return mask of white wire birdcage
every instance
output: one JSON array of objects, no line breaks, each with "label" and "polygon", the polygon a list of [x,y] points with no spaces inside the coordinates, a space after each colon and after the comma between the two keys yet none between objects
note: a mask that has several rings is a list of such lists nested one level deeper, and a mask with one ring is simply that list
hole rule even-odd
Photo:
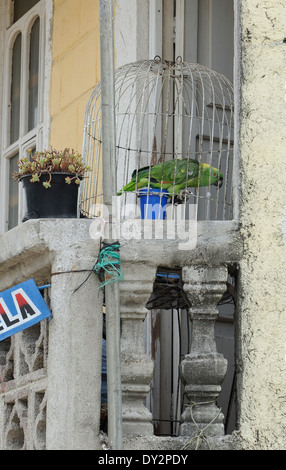
[{"label": "white wire birdcage", "polygon": [[[232,188],[233,156],[233,88],[231,83],[222,75],[202,65],[183,62],[180,57],[174,62],[169,62],[155,56],[155,59],[136,62],[123,66],[115,71],[116,156],[117,174],[117,191],[123,190],[120,197],[120,218],[128,217],[126,207],[138,207],[139,214],[138,196],[143,186],[153,190],[157,187],[161,200],[163,188],[167,192],[168,206],[172,207],[179,203],[197,205],[197,220],[231,220],[233,216],[233,192]],[[101,87],[99,83],[91,94],[86,110],[84,133],[83,155],[86,162],[92,169],[91,176],[83,182],[80,204],[81,216],[88,217],[95,217],[93,208],[103,202],[102,170],[101,107]],[[172,217],[170,210],[167,217]],[[144,171],[142,177],[141,167]]]}]

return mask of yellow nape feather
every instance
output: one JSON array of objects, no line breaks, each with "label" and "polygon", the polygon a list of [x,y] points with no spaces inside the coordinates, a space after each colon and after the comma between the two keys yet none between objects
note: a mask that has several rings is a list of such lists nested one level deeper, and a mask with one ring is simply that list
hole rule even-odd
[{"label": "yellow nape feather", "polygon": [[210,165],[206,163],[201,163],[201,168],[203,169],[210,168]]}]

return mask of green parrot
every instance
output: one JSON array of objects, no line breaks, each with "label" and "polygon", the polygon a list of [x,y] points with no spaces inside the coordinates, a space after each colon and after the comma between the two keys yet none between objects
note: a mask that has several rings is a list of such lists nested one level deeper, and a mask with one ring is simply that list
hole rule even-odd
[{"label": "green parrot", "polygon": [[124,192],[133,191],[141,188],[148,187],[148,182],[150,179],[150,188],[161,188],[167,190],[170,196],[174,195],[178,195],[180,191],[192,187],[215,185],[216,186],[221,187],[223,180],[223,176],[222,172],[206,163],[201,163],[197,160],[193,159],[183,158],[184,159],[169,160],[159,164],[149,167],[149,166],[133,171],[131,181],[127,184],[116,195],[120,195]]}]

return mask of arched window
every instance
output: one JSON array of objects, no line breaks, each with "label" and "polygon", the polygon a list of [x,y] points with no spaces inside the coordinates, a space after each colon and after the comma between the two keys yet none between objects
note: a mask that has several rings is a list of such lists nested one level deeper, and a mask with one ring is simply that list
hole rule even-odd
[{"label": "arched window", "polygon": [[17,161],[19,157],[27,156],[27,149],[40,149],[43,145],[43,132],[45,115],[43,106],[44,100],[44,74],[46,47],[45,15],[47,6],[50,2],[43,0],[15,0],[10,2],[7,17],[10,21],[5,33],[4,47],[0,53],[4,53],[3,66],[2,128],[3,132],[1,147],[1,193],[1,224],[2,231],[13,228],[21,221],[25,210],[21,185],[13,180],[12,173],[17,167]]}]

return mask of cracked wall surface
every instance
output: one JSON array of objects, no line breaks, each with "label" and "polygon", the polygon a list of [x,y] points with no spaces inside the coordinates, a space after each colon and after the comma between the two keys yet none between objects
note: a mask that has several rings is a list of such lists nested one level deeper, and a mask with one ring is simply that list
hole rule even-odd
[{"label": "cracked wall surface", "polygon": [[241,233],[244,245],[244,253],[241,265],[239,330],[240,340],[239,380],[238,384],[240,413],[239,418],[240,431],[245,448],[279,449],[285,448],[286,380],[286,296],[285,291],[286,277],[285,214],[286,191],[285,138],[286,107],[285,98],[286,30],[286,2],[274,0],[255,1],[251,0],[242,0],[241,5],[241,112],[240,116],[241,188]]}]

